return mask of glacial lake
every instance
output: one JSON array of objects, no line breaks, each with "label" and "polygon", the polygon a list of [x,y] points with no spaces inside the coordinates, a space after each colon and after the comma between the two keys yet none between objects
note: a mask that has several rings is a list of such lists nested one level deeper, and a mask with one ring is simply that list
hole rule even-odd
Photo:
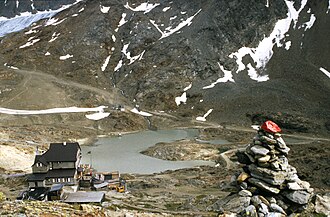
[{"label": "glacial lake", "polygon": [[[119,171],[121,173],[149,174],[170,170],[174,170],[184,168],[189,168],[204,165],[209,165],[214,166],[214,162],[198,160],[188,161],[170,161],[158,159],[141,154],[140,152],[160,142],[172,142],[184,139],[194,139],[198,134],[198,129],[175,129],[173,130],[143,131],[138,133],[126,134],[120,137],[100,137],[94,145],[90,146],[82,146],[82,158],[81,163],[86,164],[91,164],[97,170],[101,172]],[[228,143],[226,140],[217,140],[217,144]]]}]

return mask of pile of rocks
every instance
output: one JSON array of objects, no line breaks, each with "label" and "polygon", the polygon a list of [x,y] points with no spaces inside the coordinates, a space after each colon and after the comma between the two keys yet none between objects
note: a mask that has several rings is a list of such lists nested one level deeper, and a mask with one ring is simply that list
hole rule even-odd
[{"label": "pile of rocks", "polygon": [[243,216],[285,216],[302,208],[310,201],[313,190],[308,182],[300,180],[294,167],[289,165],[287,157],[289,149],[280,135],[281,130],[274,122],[268,121],[263,124],[254,138],[252,143],[244,151],[237,154],[240,163],[246,164],[243,168],[244,172],[238,175],[236,179],[236,183],[240,190],[238,194],[241,197],[245,197],[245,205],[243,209],[239,210]]}]

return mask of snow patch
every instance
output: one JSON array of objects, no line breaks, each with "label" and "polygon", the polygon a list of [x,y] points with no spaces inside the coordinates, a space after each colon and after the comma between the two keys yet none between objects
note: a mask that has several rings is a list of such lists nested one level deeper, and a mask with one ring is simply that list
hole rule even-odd
[{"label": "snow patch", "polygon": [[165,9],[164,7],[162,11],[164,12],[168,11],[171,7],[165,7]]},{"label": "snow patch", "polygon": [[31,41],[29,41],[25,44],[19,47],[20,49],[34,45],[36,42],[40,41],[40,39],[35,39]]},{"label": "snow patch", "polygon": [[30,115],[49,114],[68,113],[72,113],[91,112],[97,112],[101,113],[105,111],[103,110],[108,107],[104,106],[98,106],[100,107],[88,108],[71,107],[63,108],[56,108],[41,110],[19,110],[3,108],[0,107],[0,113],[6,114],[21,115]]},{"label": "snow patch", "polygon": [[115,32],[118,32],[119,28],[120,27],[126,23],[127,22],[129,22],[125,20],[125,17],[128,15],[125,13],[123,13],[120,21],[119,22],[118,26],[115,30]]},{"label": "snow patch", "polygon": [[159,5],[161,4],[157,3],[153,4],[149,3],[143,3],[138,6],[134,8],[130,7],[128,3],[128,1],[124,7],[127,9],[137,12],[139,11],[144,12],[144,14],[148,13],[149,12]]},{"label": "snow patch", "polygon": [[83,8],[82,8],[77,12],[79,13],[85,10],[84,6]]},{"label": "snow patch", "polygon": [[178,107],[181,103],[186,103],[187,99],[186,92],[185,92],[180,96],[175,98],[175,101]]},{"label": "snow patch", "polygon": [[308,28],[309,29],[312,27],[316,20],[316,18],[314,14],[311,14],[310,20],[307,22],[301,25],[304,27],[305,27],[305,32]]},{"label": "snow patch", "polygon": [[111,113],[101,112],[96,112],[98,113],[88,114],[90,115],[85,115],[86,118],[92,120],[100,120],[105,118],[109,116],[110,114]]},{"label": "snow patch", "polygon": [[49,41],[49,42],[53,42],[54,41],[58,38],[61,33],[56,33],[55,31],[52,35],[52,37]]},{"label": "snow patch", "polygon": [[285,49],[288,50],[290,49],[291,45],[291,41],[287,41],[285,44]]},{"label": "snow patch", "polygon": [[68,54],[64,56],[60,56],[59,59],[61,60],[65,60],[73,57],[73,55]]},{"label": "snow patch", "polygon": [[325,69],[321,67],[320,66],[320,71],[321,71],[327,76],[330,78],[330,72]]},{"label": "snow patch", "polygon": [[263,39],[256,48],[243,47],[229,55],[230,58],[235,58],[238,66],[237,73],[245,69],[246,67],[242,61],[244,56],[250,55],[253,60],[256,64],[255,68],[250,64],[248,67],[249,74],[251,79],[259,81],[266,81],[269,79],[268,76],[258,76],[258,69],[264,68],[271,58],[273,54],[273,48],[275,44],[279,47],[282,47],[281,41],[285,36],[289,29],[292,21],[294,22],[294,25],[296,25],[299,15],[305,6],[308,0],[302,0],[300,9],[296,10],[293,5],[295,3],[288,0],[284,0],[288,8],[287,18],[282,19],[277,22],[271,34]]},{"label": "snow patch", "polygon": [[102,13],[108,13],[110,9],[110,7],[107,7],[100,5],[100,9]]},{"label": "snow patch", "polygon": [[101,68],[102,71],[106,71],[105,70],[109,62],[111,55],[109,55],[106,59],[104,63]]},{"label": "snow patch", "polygon": [[124,61],[120,60],[117,65],[114,69],[114,71],[118,71],[122,66],[123,65],[122,62]]},{"label": "snow patch", "polygon": [[268,9],[269,5],[269,0],[266,0],[266,5],[265,5]]},{"label": "snow patch", "polygon": [[130,65],[135,62],[135,61],[139,59],[140,60],[141,60],[145,52],[145,49],[141,54],[131,57],[131,56],[130,52],[127,51],[129,44],[130,43],[126,44],[125,44],[122,49],[122,52],[130,62],[128,65]]},{"label": "snow patch", "polygon": [[235,82],[233,78],[232,73],[231,71],[227,70],[218,62],[218,64],[221,70],[224,74],[224,77],[220,78],[215,82],[208,86],[203,87],[203,89],[207,89],[215,87],[216,84],[220,83],[224,83],[229,81],[231,82]]},{"label": "snow patch", "polygon": [[184,91],[188,91],[190,88],[191,90],[192,84],[191,82],[190,85],[185,88],[184,87]]},{"label": "snow patch", "polygon": [[45,55],[46,56],[52,55],[49,53],[51,52],[46,52]]},{"label": "snow patch", "polygon": [[50,26],[51,25],[55,26],[61,23],[67,19],[68,18],[65,18],[59,21],[58,20],[57,18],[52,18],[50,19],[46,22],[45,26]]},{"label": "snow patch", "polygon": [[139,115],[143,116],[148,117],[152,116],[152,114],[142,111],[140,111],[136,108],[131,109],[133,110],[129,110],[132,112]]},{"label": "snow patch", "polygon": [[201,121],[205,122],[206,121],[206,117],[213,111],[213,109],[209,109],[207,113],[203,116],[200,116],[196,118],[197,121]]},{"label": "snow patch", "polygon": [[192,24],[192,20],[193,20],[195,16],[201,12],[201,8],[200,10],[196,12],[193,16],[189,17],[188,19],[183,21],[177,25],[177,26],[173,28],[174,27],[168,27],[163,31],[161,30],[154,20],[150,20],[150,22],[161,34],[160,40],[169,36],[177,32],[181,29],[186,26],[190,26]]}]

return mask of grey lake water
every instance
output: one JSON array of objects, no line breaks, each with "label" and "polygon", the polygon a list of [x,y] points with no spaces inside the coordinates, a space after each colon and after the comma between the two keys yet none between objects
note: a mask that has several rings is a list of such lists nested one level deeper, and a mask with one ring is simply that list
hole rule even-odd
[{"label": "grey lake water", "polygon": [[[131,173],[150,174],[163,171],[183,168],[187,168],[204,165],[214,165],[214,162],[198,160],[188,161],[167,161],[147,156],[140,153],[142,151],[160,142],[171,142],[184,139],[194,139],[198,134],[198,130],[194,129],[177,129],[173,130],[146,131],[124,135],[121,137],[105,137],[99,138],[95,144],[91,146],[82,146],[82,163],[91,164],[96,170],[104,172],[114,171],[118,171],[122,173]],[[228,143],[226,140],[220,140],[216,142]]]}]

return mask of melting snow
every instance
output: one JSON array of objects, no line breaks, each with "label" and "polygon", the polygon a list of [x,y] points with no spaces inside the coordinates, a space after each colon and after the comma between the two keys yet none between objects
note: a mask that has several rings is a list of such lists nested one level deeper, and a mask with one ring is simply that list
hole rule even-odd
[{"label": "melting snow", "polygon": [[290,49],[291,45],[291,41],[287,41],[285,44],[285,49],[288,50]]},{"label": "melting snow", "polygon": [[56,40],[61,33],[57,33],[55,32],[52,34],[52,38],[48,41],[51,42],[52,42]]},{"label": "melting snow", "polygon": [[32,29],[28,30],[30,31],[25,32],[26,35],[34,33],[37,33],[39,31]]},{"label": "melting snow", "polygon": [[203,87],[203,89],[207,89],[215,87],[216,84],[219,83],[224,83],[229,81],[231,82],[235,82],[232,75],[232,72],[228,70],[224,69],[224,68],[218,61],[218,64],[220,68],[224,73],[224,77],[220,78],[215,82],[208,86]]},{"label": "melting snow", "polygon": [[106,71],[105,70],[109,62],[111,55],[109,55],[106,59],[104,63],[101,68],[102,71]]},{"label": "melting snow", "polygon": [[171,8],[172,7],[166,7],[161,11],[165,12]]},{"label": "melting snow", "polygon": [[259,75],[255,68],[250,64],[252,63],[250,63],[247,65],[248,69],[248,74],[252,80],[256,80],[257,82],[261,82],[269,80],[269,79],[268,75],[262,75],[264,76]]},{"label": "melting snow", "polygon": [[114,70],[115,71],[119,70],[122,66],[122,62],[124,61],[120,60]]},{"label": "melting snow", "polygon": [[144,14],[148,13],[149,12],[153,9],[159,5],[160,5],[159,3],[151,4],[147,3],[143,3],[140,5],[134,8],[130,7],[128,3],[128,1],[124,7],[128,9],[136,12],[140,11],[144,12]]},{"label": "melting snow", "polygon": [[120,21],[119,22],[118,26],[115,30],[115,32],[118,32],[119,28],[120,27],[126,23],[127,21],[126,22],[125,18],[127,14],[125,13],[123,13]]},{"label": "melting snow", "polygon": [[111,113],[101,112],[96,112],[98,113],[88,114],[90,115],[85,115],[86,118],[92,120],[100,120],[109,116],[110,114]]},{"label": "melting snow", "polygon": [[320,66],[320,71],[321,71],[327,76],[330,78],[330,72],[325,69],[321,67]]},{"label": "melting snow", "polygon": [[46,56],[52,55],[49,53],[51,52],[46,52],[45,55]]},{"label": "melting snow", "polygon": [[162,35],[160,39],[158,40],[160,40],[169,36],[178,31],[184,27],[186,26],[190,26],[192,23],[192,21],[197,14],[200,13],[201,9],[200,10],[186,20],[182,22],[177,26],[173,28],[171,27],[167,27],[164,32],[161,30],[154,20],[150,20],[151,24],[153,24],[155,27],[161,34]]},{"label": "melting snow", "polygon": [[137,59],[141,60],[145,52],[145,49],[141,54],[131,57],[131,56],[130,52],[127,51],[129,44],[130,43],[126,44],[123,47],[122,52],[130,62],[128,65],[132,64],[133,63],[137,60],[139,60]]},{"label": "melting snow", "polygon": [[85,10],[84,8],[85,7],[81,8],[78,12],[79,13]]},{"label": "melting snow", "polygon": [[142,116],[149,117],[153,115],[151,114],[146,112],[140,111],[136,108],[134,108],[131,110],[130,111],[136,114],[138,114]]},{"label": "melting snow", "polygon": [[68,54],[64,56],[60,56],[59,60],[60,59],[61,60],[65,60],[73,57],[73,55]]},{"label": "melting snow", "polygon": [[184,87],[184,91],[189,91],[187,90],[191,89],[192,85],[192,82],[190,85],[185,88]]},{"label": "melting snow", "polygon": [[18,68],[14,66],[7,65],[7,63],[6,63],[3,65],[9,68],[17,70]]},{"label": "melting snow", "polygon": [[197,121],[201,121],[205,122],[206,121],[206,117],[213,111],[213,109],[209,109],[207,113],[202,117],[200,116],[196,118]]},{"label": "melting snow", "polygon": [[54,26],[59,24],[66,20],[68,18],[65,18],[59,21],[58,20],[57,18],[51,18],[46,22],[45,26],[53,25]]},{"label": "melting snow", "polygon": [[312,14],[309,21],[303,24],[302,26],[306,27],[305,28],[305,32],[308,28],[309,30],[313,25],[316,20],[316,18],[314,14]]},{"label": "melting snow", "polygon": [[19,48],[23,48],[31,46],[37,42],[41,40],[39,39],[35,39],[31,41],[29,41],[25,44],[19,47]]},{"label": "melting snow", "polygon": [[266,0],[266,5],[264,6],[269,7],[269,0]]},{"label": "melting snow", "polygon": [[238,64],[238,68],[236,72],[237,73],[245,69],[246,67],[242,61],[244,56],[250,55],[256,64],[256,69],[250,64],[248,69],[249,73],[252,77],[250,78],[259,81],[266,81],[269,79],[268,76],[259,76],[257,72],[257,68],[258,69],[264,68],[272,56],[273,54],[273,47],[275,44],[275,42],[278,47],[282,47],[281,41],[285,36],[290,27],[292,20],[296,24],[299,15],[305,6],[308,0],[302,0],[300,9],[297,11],[293,5],[295,3],[288,0],[284,0],[288,8],[287,18],[278,21],[275,26],[271,34],[263,39],[256,48],[242,47],[238,51],[233,53],[228,56],[231,58],[236,58],[236,63]]},{"label": "melting snow", "polygon": [[108,13],[110,9],[110,7],[107,7],[100,5],[100,9],[102,13]]},{"label": "melting snow", "polygon": [[186,92],[185,92],[180,96],[175,98],[175,101],[178,107],[181,103],[186,103],[187,99]]},{"label": "melting snow", "polygon": [[3,108],[0,107],[0,113],[6,114],[21,115],[30,115],[47,114],[66,113],[71,113],[90,112],[97,112],[101,113],[105,111],[103,110],[108,107],[104,106],[98,106],[100,107],[88,108],[69,107],[65,108],[56,108],[41,110],[19,110]]}]

